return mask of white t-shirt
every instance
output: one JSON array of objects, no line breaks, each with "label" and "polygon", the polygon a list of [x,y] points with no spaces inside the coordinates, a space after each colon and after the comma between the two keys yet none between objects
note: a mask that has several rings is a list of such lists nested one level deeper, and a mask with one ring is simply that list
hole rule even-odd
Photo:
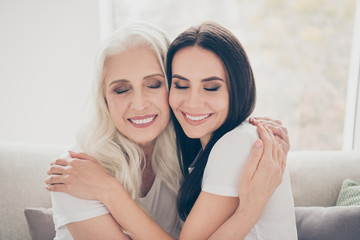
[{"label": "white t-shirt", "polygon": [[[95,200],[86,200],[77,198],[62,192],[51,192],[52,199],[53,217],[55,225],[56,235],[55,240],[65,240],[73,239],[66,226],[68,223],[81,221],[89,219],[109,213],[109,212],[103,203]],[[154,183],[148,193],[144,198],[140,198],[140,204],[146,209],[153,219],[155,221],[166,231],[175,238],[178,238],[181,228],[176,206],[176,195],[162,182],[160,178],[155,177]]]},{"label": "white t-shirt", "polygon": [[[253,145],[258,138],[256,127],[244,121],[242,124],[226,134],[216,142],[210,153],[203,177],[202,186],[202,191],[214,194],[225,196],[238,197],[238,184],[240,177],[241,171],[248,159]],[[289,175],[288,171],[286,170],[283,177],[283,181],[276,190],[268,202],[260,219],[247,236],[245,240],[292,240],[297,239],[297,232],[296,228],[294,204],[292,194]]]}]

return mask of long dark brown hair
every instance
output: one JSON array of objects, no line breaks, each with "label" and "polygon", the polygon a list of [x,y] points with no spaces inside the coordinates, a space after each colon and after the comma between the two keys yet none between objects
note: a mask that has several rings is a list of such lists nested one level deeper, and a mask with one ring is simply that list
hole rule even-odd
[{"label": "long dark brown hair", "polygon": [[180,34],[172,43],[169,48],[167,55],[167,64],[166,69],[169,86],[171,86],[172,80],[172,60],[177,51],[183,48],[191,46],[201,47],[214,53],[221,59],[225,66],[228,74],[227,85],[229,96],[229,108],[228,115],[225,121],[213,134],[208,144],[198,157],[191,174],[188,169],[202,148],[199,139],[192,139],[186,136],[179,123],[171,110],[171,113],[174,123],[177,140],[178,156],[182,172],[184,176],[184,180],[180,189],[177,202],[180,217],[185,220],[200,193],[203,174],[208,158],[210,152],[215,143],[226,133],[232,130],[250,116],[255,106],[256,90],[252,69],[245,51],[238,39],[228,30],[218,24],[211,22],[207,22],[197,27],[192,27]]}]

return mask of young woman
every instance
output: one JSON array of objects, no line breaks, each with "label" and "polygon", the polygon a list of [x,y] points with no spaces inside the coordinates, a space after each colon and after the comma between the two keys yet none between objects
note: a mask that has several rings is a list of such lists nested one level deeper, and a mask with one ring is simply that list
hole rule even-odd
[{"label": "young woman", "polygon": [[[177,139],[177,143],[184,179],[178,197],[178,210],[181,217],[185,222],[180,237],[199,239],[209,238],[234,212],[239,205],[238,192],[238,184],[240,173],[251,151],[251,147],[258,137],[255,127],[246,121],[255,107],[255,97],[256,93],[253,73],[247,56],[241,44],[231,32],[216,23],[205,23],[197,27],[191,28],[179,35],[172,43],[169,48],[167,58],[167,77],[170,87],[169,101],[172,111]],[[248,239],[297,239],[295,215],[289,176],[286,172],[282,182],[268,203],[260,219],[248,235]],[[207,229],[199,233],[195,229]]]},{"label": "young woman", "polygon": [[[103,47],[98,58],[98,67],[95,84],[95,118],[82,135],[79,141],[80,150],[88,154],[70,152],[71,160],[57,159],[49,171],[50,176],[46,181],[48,188],[52,193],[54,216],[57,233],[56,239],[71,239],[71,235],[76,239],[112,239],[127,238],[119,225],[134,239],[145,239],[178,237],[181,227],[176,211],[176,195],[182,176],[177,162],[174,136],[171,122],[168,126],[169,114],[166,83],[163,64],[168,44],[167,36],[158,29],[150,25],[133,25],[115,34]],[[217,231],[238,230],[241,225],[241,231],[246,233],[252,228],[282,176],[280,169],[284,162],[284,154],[274,155],[280,148],[270,131],[259,125],[259,132],[264,142],[265,151],[258,165],[262,152],[261,141],[256,142],[253,155],[249,158],[248,165],[243,172],[239,187],[241,191],[238,211]],[[270,124],[276,133],[284,138],[286,145],[287,137],[283,128],[275,123]],[[138,204],[152,217],[150,218],[139,208]],[[251,201],[252,197],[257,201]]]}]

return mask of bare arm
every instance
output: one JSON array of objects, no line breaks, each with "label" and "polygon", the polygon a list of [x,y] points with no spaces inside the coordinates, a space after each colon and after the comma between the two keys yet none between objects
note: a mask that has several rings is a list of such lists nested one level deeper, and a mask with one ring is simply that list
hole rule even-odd
[{"label": "bare arm", "polygon": [[125,234],[117,223],[109,213],[104,215],[100,216],[86,220],[77,222],[73,222],[66,225],[73,238],[77,240],[96,240],[100,239],[109,240],[130,240],[129,236]]},{"label": "bare arm", "polygon": [[[192,236],[207,238],[211,236],[215,239],[220,235],[223,240],[227,236],[230,238],[235,235],[238,240],[244,238],[258,220],[270,196],[262,198],[257,198],[263,200],[256,202],[248,200],[253,196],[258,196],[264,194],[264,189],[271,193],[276,188],[276,184],[269,186],[264,184],[260,184],[262,188],[257,188],[256,184],[263,183],[270,178],[275,179],[275,184],[281,173],[277,172],[277,176],[266,170],[279,169],[278,164],[282,164],[277,155],[272,154],[274,138],[264,138],[260,132],[261,131],[265,132],[265,128],[261,124],[259,132],[265,146],[265,150],[261,161],[264,164],[258,164],[263,149],[261,145],[253,148],[252,161],[248,161],[247,167],[244,168],[240,183],[248,188],[241,187],[242,191],[239,194],[241,203],[238,208],[238,198],[223,197],[206,193],[201,194],[193,211],[191,212],[182,232],[181,237]],[[130,198],[124,188],[115,179],[111,180],[103,175],[105,172],[100,172],[99,177],[93,177],[97,182],[86,185],[90,188],[94,190],[98,186],[102,188],[108,187],[103,191],[92,190],[90,194],[104,203],[112,214],[115,219],[130,235],[134,239],[147,239],[151,238],[162,239],[173,239],[138,207],[136,203]],[[76,184],[57,184],[55,185],[50,185],[49,190],[80,194],[84,194],[83,186],[79,185],[79,190]],[[95,159],[91,159],[86,160],[78,159],[71,164],[78,167],[84,164],[88,168],[88,161],[96,168],[98,163]],[[48,183],[59,183],[63,182],[64,174],[52,178]],[[206,227],[194,228],[196,223],[210,221]],[[215,211],[205,211],[199,210],[195,207],[199,205],[201,210],[206,205],[206,209],[212,209]],[[77,177],[86,176],[84,169],[78,172]],[[55,166],[48,172],[51,173],[60,169]],[[55,163],[66,165],[66,163],[60,160]],[[216,218],[208,215],[209,214],[219,214]],[[98,180],[103,178],[107,179],[107,183]],[[88,156],[75,154],[78,158]],[[226,206],[226,209],[218,208],[218,206]],[[85,193],[86,196],[77,196],[80,197],[91,197]],[[86,225],[90,228],[95,225]],[[95,172],[92,170],[87,172]],[[226,204],[219,204],[222,202]]]},{"label": "bare arm", "polygon": [[[109,233],[109,235],[119,239],[124,236],[121,227],[133,239],[174,239],[165,231],[144,212],[130,196],[122,185],[114,178],[107,174],[98,161],[84,153],[77,153],[69,152],[72,160],[62,159],[58,159],[53,163],[48,171],[49,176],[46,180],[48,190],[56,192],[63,192],[82,199],[97,200],[105,204],[110,213],[105,217],[102,216],[89,219],[85,221],[75,222],[67,225],[70,232],[76,239],[106,239],[105,237],[95,238],[103,233]],[[106,224],[97,225],[103,221],[106,221]]]}]

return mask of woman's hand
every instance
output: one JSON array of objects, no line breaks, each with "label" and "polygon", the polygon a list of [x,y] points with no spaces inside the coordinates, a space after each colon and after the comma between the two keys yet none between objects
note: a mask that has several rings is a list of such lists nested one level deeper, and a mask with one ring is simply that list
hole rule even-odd
[{"label": "woman's hand", "polygon": [[272,130],[265,124],[260,121],[257,125],[259,135],[262,140],[258,139],[255,143],[248,161],[242,171],[239,183],[239,205],[237,212],[242,214],[246,213],[256,223],[262,214],[267,203],[276,189],[281,183],[286,164],[286,155],[282,146],[274,135]]},{"label": "woman's hand", "polygon": [[269,129],[271,129],[275,137],[282,146],[286,156],[290,149],[290,145],[287,128],[283,126],[281,121],[279,120],[274,120],[270,118],[262,117],[251,117],[249,120],[252,124],[256,126],[260,123],[262,123],[266,125]]},{"label": "woman's hand", "polygon": [[107,173],[97,160],[84,153],[69,152],[71,159],[58,159],[51,163],[51,165],[47,173],[49,175],[45,181],[47,190],[57,192],[63,192],[79,198],[93,200],[97,200],[101,201],[101,198],[106,191],[110,190],[112,185],[111,183],[116,180]]}]

